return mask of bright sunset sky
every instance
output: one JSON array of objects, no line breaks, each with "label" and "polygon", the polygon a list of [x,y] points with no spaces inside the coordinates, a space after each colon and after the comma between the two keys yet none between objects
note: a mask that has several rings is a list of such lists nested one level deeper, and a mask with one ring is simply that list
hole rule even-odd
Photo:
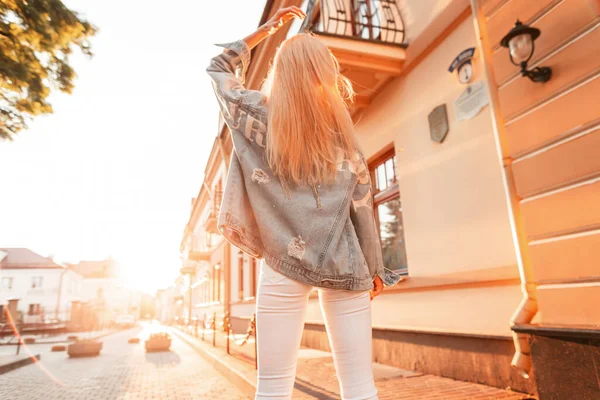
[{"label": "bright sunset sky", "polygon": [[257,27],[265,0],[172,0],[167,2],[154,0],[62,0],[66,5],[85,16],[100,29],[92,41],[95,57],[90,60],[78,55],[72,59],[78,77],[73,95],[53,95],[54,114],[37,118],[11,142],[0,142],[0,247],[27,247],[43,255],[54,254],[56,259],[64,261],[99,259],[112,255],[121,264],[123,278],[134,288],[152,292],[173,282],[181,265],[179,247],[184,227],[189,215],[191,198],[197,196],[203,177],[204,167],[217,131],[218,111],[205,69],[210,58],[219,51],[212,43],[232,41],[243,37]]}]

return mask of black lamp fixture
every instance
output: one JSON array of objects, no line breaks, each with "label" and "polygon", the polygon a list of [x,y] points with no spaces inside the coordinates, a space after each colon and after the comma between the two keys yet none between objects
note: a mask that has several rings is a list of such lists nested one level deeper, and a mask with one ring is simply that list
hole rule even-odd
[{"label": "black lamp fixture", "polygon": [[542,34],[540,30],[521,23],[518,19],[515,25],[508,34],[504,36],[500,42],[501,46],[508,48],[511,62],[515,65],[521,67],[521,75],[526,76],[532,81],[541,83],[546,82],[552,77],[552,71],[550,67],[536,67],[530,70],[527,69],[527,65],[534,53],[534,41]]}]

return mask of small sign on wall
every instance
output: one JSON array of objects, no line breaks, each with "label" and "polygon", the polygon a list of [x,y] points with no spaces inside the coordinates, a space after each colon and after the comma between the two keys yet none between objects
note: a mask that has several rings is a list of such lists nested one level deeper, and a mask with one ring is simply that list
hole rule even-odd
[{"label": "small sign on wall", "polygon": [[457,122],[473,118],[489,103],[489,99],[486,88],[486,85],[484,81],[480,81],[468,86],[459,97],[455,100],[456,114],[456,118]]},{"label": "small sign on wall", "polygon": [[470,82],[473,78],[474,73],[472,60],[474,56],[475,52],[475,47],[471,47],[461,52],[452,62],[448,70],[451,74],[452,73],[456,72],[459,82],[466,84]]},{"label": "small sign on wall", "polygon": [[430,134],[431,139],[436,142],[442,143],[447,135],[449,128],[447,114],[446,104],[441,104],[443,105],[438,106],[432,110],[428,117],[429,122]]}]

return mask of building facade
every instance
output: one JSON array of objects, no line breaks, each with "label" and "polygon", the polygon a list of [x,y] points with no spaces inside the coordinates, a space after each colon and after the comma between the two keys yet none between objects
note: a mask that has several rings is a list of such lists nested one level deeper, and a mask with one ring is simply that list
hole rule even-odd
[{"label": "building facade", "polygon": [[[385,263],[403,268],[406,278],[373,301],[374,360],[407,369],[532,393],[548,399],[567,386],[589,399],[600,394],[597,363],[600,358],[600,239],[600,110],[597,99],[600,86],[600,48],[596,40],[600,30],[600,3],[596,0],[329,1],[295,1],[271,0],[266,3],[261,23],[283,6],[298,5],[307,12],[306,20],[285,27],[259,45],[253,52],[245,85],[259,90],[280,41],[302,30],[314,31],[338,58],[343,73],[353,82],[357,94],[352,111],[359,140],[369,163],[373,184],[375,216],[379,224]],[[195,202],[182,244],[185,274],[193,270],[198,310],[231,314],[241,321],[253,314],[257,264],[217,236],[214,224],[215,212],[232,148],[226,126],[221,126],[208,163],[206,179]],[[518,20],[542,31],[530,48],[529,69],[545,66],[552,68],[552,78],[543,84],[524,76],[500,42]],[[302,344],[328,350],[328,342],[316,295],[311,297]],[[569,351],[576,355],[569,363],[578,372],[566,378],[560,372]]]},{"label": "building facade", "polygon": [[102,326],[108,326],[120,316],[131,315],[137,320],[140,316],[142,294],[126,287],[119,279],[118,263],[114,259],[110,259],[95,261],[81,261],[77,264],[73,264],[69,265],[69,269],[83,276],[81,293],[78,299],[81,303],[90,305],[96,311],[97,319],[96,323]]},{"label": "building facade", "polygon": [[186,321],[195,319],[204,320],[215,316],[221,320],[226,312],[230,314],[233,330],[245,330],[249,319],[253,312],[258,272],[258,262],[227,242],[218,232],[216,224],[230,158],[232,153],[232,143],[226,126],[221,122],[218,136],[214,142],[206,168],[204,181],[197,196],[192,202],[192,208],[181,245],[183,265],[180,272],[185,279],[185,290],[182,294],[185,311],[183,316]]},{"label": "building facade", "polygon": [[72,301],[79,298],[82,288],[83,276],[69,270],[65,265],[55,262],[51,258],[42,256],[28,249],[22,248],[6,248],[0,250],[0,304],[2,308],[0,315],[5,316],[5,308],[12,299],[17,300],[17,310],[23,323],[44,323],[69,320]]}]

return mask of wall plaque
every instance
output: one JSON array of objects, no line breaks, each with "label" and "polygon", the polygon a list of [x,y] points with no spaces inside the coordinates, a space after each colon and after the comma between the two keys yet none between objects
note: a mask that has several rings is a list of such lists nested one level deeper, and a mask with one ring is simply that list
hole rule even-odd
[{"label": "wall plaque", "polygon": [[446,105],[442,104],[432,110],[428,117],[429,122],[430,134],[432,140],[439,143],[443,142],[449,130]]}]

